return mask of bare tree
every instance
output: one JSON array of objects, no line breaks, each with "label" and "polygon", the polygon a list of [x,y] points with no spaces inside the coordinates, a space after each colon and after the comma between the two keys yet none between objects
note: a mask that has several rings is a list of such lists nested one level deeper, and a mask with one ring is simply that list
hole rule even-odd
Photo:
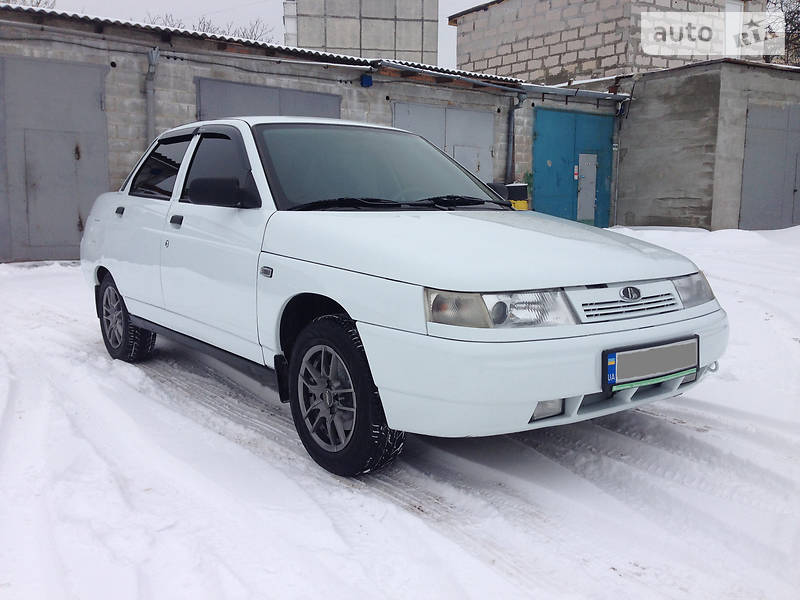
[{"label": "bare tree", "polygon": [[215,22],[205,15],[188,24],[171,13],[165,13],[157,15],[148,14],[145,20],[151,24],[164,27],[189,30],[229,37],[237,37],[257,41],[270,42],[274,41],[273,34],[273,29],[260,18],[251,21],[246,25],[235,25],[232,21],[222,25]]},{"label": "bare tree", "polygon": [[55,8],[56,4],[56,0],[0,0],[0,4],[9,4],[29,7],[51,9]]},{"label": "bare tree", "polygon": [[786,52],[781,62],[791,65],[800,65],[800,0],[766,0],[766,9],[777,13],[782,16],[785,22],[785,30]]},{"label": "bare tree", "polygon": [[149,12],[145,18],[145,22],[149,24],[167,28],[182,29],[186,28],[185,22],[171,13],[166,13],[158,15],[151,15]]}]

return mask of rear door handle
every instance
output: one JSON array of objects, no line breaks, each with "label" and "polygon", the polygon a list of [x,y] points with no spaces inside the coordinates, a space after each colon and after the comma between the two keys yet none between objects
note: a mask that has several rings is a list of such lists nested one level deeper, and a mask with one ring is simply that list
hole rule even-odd
[{"label": "rear door handle", "polygon": [[122,216],[125,210],[125,208],[124,206],[120,206],[116,208],[115,213],[117,215]]},{"label": "rear door handle", "polygon": [[183,216],[181,215],[172,215],[170,219],[170,223],[179,227],[182,225],[183,220]]}]

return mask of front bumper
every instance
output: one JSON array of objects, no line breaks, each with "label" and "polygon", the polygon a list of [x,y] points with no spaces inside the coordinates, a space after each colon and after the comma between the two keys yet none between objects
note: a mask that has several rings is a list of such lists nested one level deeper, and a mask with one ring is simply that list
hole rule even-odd
[{"label": "front bumper", "polygon": [[[728,342],[728,320],[722,309],[703,316],[656,326],[577,337],[520,342],[472,342],[439,338],[362,323],[358,326],[375,382],[379,390],[389,426],[402,431],[444,437],[487,436],[521,431],[580,421],[635,407],[641,404],[678,395],[697,384],[676,379],[652,386],[619,391],[608,398],[602,395],[601,357],[604,350],[643,344],[654,344],[695,334],[700,337],[700,379],[706,374],[709,366],[721,357]],[[530,423],[538,401],[562,399],[566,400],[564,414]]]}]

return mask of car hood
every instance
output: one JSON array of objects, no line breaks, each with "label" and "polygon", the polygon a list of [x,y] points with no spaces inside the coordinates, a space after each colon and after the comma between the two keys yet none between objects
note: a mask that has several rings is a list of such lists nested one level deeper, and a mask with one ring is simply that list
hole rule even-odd
[{"label": "car hood", "polygon": [[609,231],[528,211],[465,210],[449,211],[277,211],[269,220],[263,246],[264,251],[288,257],[409,283],[453,291],[505,291],[596,284],[673,277],[696,272],[696,267],[685,257],[660,247]]}]

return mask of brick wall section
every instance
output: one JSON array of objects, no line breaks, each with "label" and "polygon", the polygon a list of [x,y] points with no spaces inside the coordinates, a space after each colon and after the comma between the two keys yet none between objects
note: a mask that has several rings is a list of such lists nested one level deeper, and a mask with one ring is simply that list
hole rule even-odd
[{"label": "brick wall section", "polygon": [[291,40],[292,44],[306,48],[355,56],[393,58],[436,65],[438,53],[438,0],[296,0],[284,3],[286,17],[296,19],[296,33]]},{"label": "brick wall section", "polygon": [[[645,70],[679,66],[708,57],[672,58],[645,55],[639,47],[640,12],[677,10],[700,11],[724,11],[725,0],[506,0],[457,18],[457,64],[465,70],[518,77],[540,83],[554,84],[573,79],[590,79]],[[746,2],[747,10],[763,10],[763,0]]]}]

